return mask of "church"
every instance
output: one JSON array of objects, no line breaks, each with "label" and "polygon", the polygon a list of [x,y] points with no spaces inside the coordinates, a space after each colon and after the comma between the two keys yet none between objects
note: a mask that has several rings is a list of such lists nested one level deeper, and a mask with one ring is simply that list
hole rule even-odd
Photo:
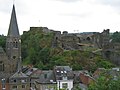
[{"label": "church", "polygon": [[13,5],[13,6],[10,22],[8,32],[6,39],[6,48],[5,52],[1,46],[0,49],[0,90],[29,90],[29,77],[27,76],[23,73],[22,74],[21,67],[21,38],[20,36],[18,27],[16,14],[15,9],[15,5]]}]

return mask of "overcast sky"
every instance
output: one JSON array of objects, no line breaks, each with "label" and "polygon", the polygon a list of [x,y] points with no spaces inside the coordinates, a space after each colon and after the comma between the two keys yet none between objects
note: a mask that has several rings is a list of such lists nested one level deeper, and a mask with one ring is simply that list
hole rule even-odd
[{"label": "overcast sky", "polygon": [[[28,31],[30,27],[34,26],[36,27],[40,26],[47,27],[50,29],[52,29],[62,31],[66,31],[75,33],[80,32],[101,32],[104,30],[102,29],[107,29],[109,28],[111,32],[119,31],[120,29],[120,0],[15,0],[15,3],[14,1],[15,6],[18,24],[19,30],[21,35],[23,32],[24,31]],[[0,0],[0,34],[8,35],[7,34],[7,33],[10,21],[11,13],[13,5],[13,2],[14,0]]]}]

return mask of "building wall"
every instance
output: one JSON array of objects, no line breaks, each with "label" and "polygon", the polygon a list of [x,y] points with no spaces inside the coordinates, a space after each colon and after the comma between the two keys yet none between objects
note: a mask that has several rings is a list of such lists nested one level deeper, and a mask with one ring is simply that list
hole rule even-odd
[{"label": "building wall", "polygon": [[41,84],[37,83],[36,85],[36,89],[39,90],[56,90],[57,86],[56,84]]},{"label": "building wall", "polygon": [[80,73],[80,79],[83,84],[88,85],[92,82],[94,81],[90,78],[91,77],[83,73]]},{"label": "building wall", "polygon": [[72,90],[73,86],[73,80],[57,80],[57,86],[58,90],[64,88],[63,85],[63,84],[67,84],[67,88],[68,90]]},{"label": "building wall", "polygon": [[10,84],[10,90],[15,90],[13,89],[18,90],[30,90],[30,88],[29,83],[22,83],[24,84],[20,83],[22,84]]},{"label": "building wall", "polygon": [[[5,86],[5,90],[10,90],[9,83],[6,83]],[[2,83],[0,81],[0,90],[2,90]]]},{"label": "building wall", "polygon": [[16,90],[29,90],[30,88],[30,81],[28,77],[19,78],[15,77],[17,78],[11,78],[9,79],[10,89],[11,90],[15,89]]}]

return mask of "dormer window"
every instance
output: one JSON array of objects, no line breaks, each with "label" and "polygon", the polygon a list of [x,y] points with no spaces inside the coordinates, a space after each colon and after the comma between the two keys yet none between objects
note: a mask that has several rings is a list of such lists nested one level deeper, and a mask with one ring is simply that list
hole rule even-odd
[{"label": "dormer window", "polygon": [[59,70],[56,71],[59,72]]},{"label": "dormer window", "polygon": [[63,74],[63,71],[60,72]]},{"label": "dormer window", "polygon": [[64,71],[64,73],[67,73],[67,71]]},{"label": "dormer window", "polygon": [[25,80],[21,80],[22,83],[25,83]]}]

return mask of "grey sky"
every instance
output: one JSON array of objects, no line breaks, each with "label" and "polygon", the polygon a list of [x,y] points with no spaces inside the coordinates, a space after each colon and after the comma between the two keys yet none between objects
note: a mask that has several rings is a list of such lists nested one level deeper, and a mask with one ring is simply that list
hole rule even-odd
[{"label": "grey sky", "polygon": [[[43,26],[47,27],[51,29],[62,31],[66,30],[66,31],[70,32],[74,32],[75,30],[79,30],[79,32],[90,32],[95,31],[100,32],[104,29],[110,28],[111,30],[111,32],[119,31],[120,29],[120,10],[119,12],[120,6],[120,0],[17,0],[15,1],[15,5],[16,11],[18,24],[21,35],[23,31],[25,31],[29,30],[30,27],[35,26]],[[12,9],[13,1],[9,0],[0,0],[0,34],[4,34],[7,35],[11,14]]]},{"label": "grey sky", "polygon": [[74,2],[81,1],[83,0],[56,0],[54,1],[59,1],[68,3],[72,2],[73,3]]}]

